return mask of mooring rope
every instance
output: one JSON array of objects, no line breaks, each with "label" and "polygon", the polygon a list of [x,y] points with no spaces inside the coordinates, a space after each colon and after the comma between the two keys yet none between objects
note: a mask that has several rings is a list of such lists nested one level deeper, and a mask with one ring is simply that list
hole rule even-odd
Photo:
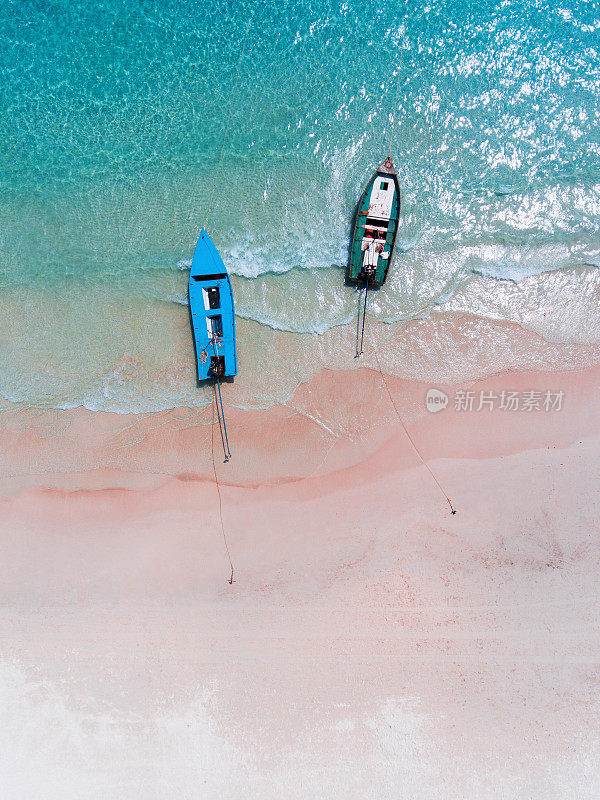
[{"label": "mooring rope", "polygon": [[364,305],[362,313],[362,331],[360,331],[361,307],[361,303],[362,297],[359,290],[357,325],[356,342],[356,349],[355,358],[360,357],[363,353],[363,346],[365,327],[365,322],[367,305],[368,289],[368,278],[364,290],[365,293],[364,298]]},{"label": "mooring rope", "polygon": [[211,192],[207,213],[203,227],[206,228],[211,211],[214,195],[218,180],[228,133],[236,93],[239,80],[242,62],[249,30],[252,18],[252,15],[250,15],[247,26],[239,59],[236,77],[232,94],[229,105],[228,116],[224,133],[215,177]]},{"label": "mooring rope", "polygon": [[357,289],[358,299],[357,319],[356,336],[355,354],[355,358],[359,358],[359,348],[360,330],[361,308],[361,303],[362,297],[361,293],[359,289]]},{"label": "mooring rope", "polygon": [[234,581],[234,568],[229,548],[223,520],[222,502],[220,486],[217,473],[214,452],[214,432],[215,410],[217,403],[216,390],[213,384],[214,397],[214,401],[212,405],[211,438],[211,453],[214,477],[218,495],[220,521],[223,539],[231,571],[229,582],[231,585]]},{"label": "mooring rope", "polygon": [[[217,415],[217,420],[218,420],[221,439],[224,456],[225,462],[226,464],[229,460],[229,456],[228,458],[225,442],[225,439],[223,433],[223,429],[222,414],[220,411],[218,403],[216,407]],[[213,392],[215,392],[215,387],[213,383]],[[214,379],[215,381],[218,379]]]},{"label": "mooring rope", "polygon": [[394,400],[388,385],[383,371],[380,365],[376,343],[374,343],[374,351],[378,369],[383,383],[395,412],[409,441],[418,457],[429,473],[443,495],[450,508],[453,515],[457,513],[447,493],[434,473],[422,456],[407,428]]}]

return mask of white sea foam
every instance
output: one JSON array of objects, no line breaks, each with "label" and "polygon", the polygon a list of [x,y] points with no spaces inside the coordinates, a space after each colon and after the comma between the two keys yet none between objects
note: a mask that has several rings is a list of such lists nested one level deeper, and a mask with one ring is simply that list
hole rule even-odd
[{"label": "white sea foam", "polygon": [[295,328],[282,322],[275,318],[253,313],[246,314],[242,312],[237,312],[236,316],[259,324],[269,328],[274,331],[305,334],[314,334],[321,335],[335,327],[346,325],[352,323],[354,314],[347,314],[345,318],[341,318],[336,322],[329,320],[320,323],[316,322],[311,325],[304,322],[301,328]]},{"label": "white sea foam", "polygon": [[518,246],[509,247],[498,245],[492,245],[470,248],[466,251],[471,271],[477,274],[502,280],[509,280],[517,283],[528,277],[565,268],[574,265],[571,250],[567,245],[554,244],[529,247]]}]

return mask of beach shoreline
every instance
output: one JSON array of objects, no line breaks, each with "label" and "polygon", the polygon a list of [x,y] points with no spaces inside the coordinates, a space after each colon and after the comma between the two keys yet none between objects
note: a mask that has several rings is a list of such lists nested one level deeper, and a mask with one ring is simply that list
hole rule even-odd
[{"label": "beach shoreline", "polygon": [[[241,409],[227,404],[228,384],[223,387],[228,429],[234,456],[227,465],[219,466],[220,482],[234,486],[254,488],[325,476],[363,462],[391,439],[409,467],[420,462],[406,434],[407,430],[425,461],[440,458],[493,458],[531,448],[569,444],[580,433],[594,432],[597,421],[593,400],[600,378],[600,365],[564,371],[507,370],[488,377],[453,384],[405,379],[365,367],[350,371],[326,369],[298,387],[291,400],[265,409]],[[84,409],[45,409],[5,403],[0,413],[0,487],[8,494],[26,489],[81,489],[153,488],[173,478],[185,483],[213,481],[212,450],[218,465],[223,461],[221,438],[212,404],[203,408],[180,407],[157,412],[122,414]],[[426,398],[429,389],[446,394],[446,406],[441,412],[429,413]]]}]

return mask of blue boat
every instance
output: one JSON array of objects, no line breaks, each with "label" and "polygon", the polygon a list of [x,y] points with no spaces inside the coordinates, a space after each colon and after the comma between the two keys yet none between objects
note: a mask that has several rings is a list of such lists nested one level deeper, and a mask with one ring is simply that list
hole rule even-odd
[{"label": "blue boat", "polygon": [[220,255],[206,231],[202,229],[193,257],[189,281],[189,300],[197,363],[198,381],[236,376],[237,372],[234,301],[230,279]]}]

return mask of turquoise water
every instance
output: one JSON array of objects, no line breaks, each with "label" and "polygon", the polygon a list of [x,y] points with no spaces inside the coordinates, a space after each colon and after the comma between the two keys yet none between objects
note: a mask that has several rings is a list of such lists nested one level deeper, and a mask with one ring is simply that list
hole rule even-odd
[{"label": "turquoise water", "polygon": [[[248,40],[208,229],[233,276],[238,315],[241,379],[230,392],[232,403],[262,405],[289,397],[295,385],[322,366],[346,366],[357,299],[342,281],[353,210],[362,186],[391,147],[404,195],[398,253],[388,282],[372,301],[372,323],[388,325],[399,341],[407,318],[464,311],[485,319],[516,321],[551,343],[594,345],[600,341],[600,2],[441,2],[416,8],[410,3],[324,2],[215,3],[206,8],[167,2],[59,2],[4,2],[0,10],[0,393],[10,401],[123,410],[145,410],[206,401],[195,385],[186,304],[187,267],[207,212],[246,23],[250,20]],[[462,363],[458,353],[439,344],[439,364]],[[504,367],[501,361],[481,364],[481,374]],[[402,374],[402,360],[389,367]]]}]

